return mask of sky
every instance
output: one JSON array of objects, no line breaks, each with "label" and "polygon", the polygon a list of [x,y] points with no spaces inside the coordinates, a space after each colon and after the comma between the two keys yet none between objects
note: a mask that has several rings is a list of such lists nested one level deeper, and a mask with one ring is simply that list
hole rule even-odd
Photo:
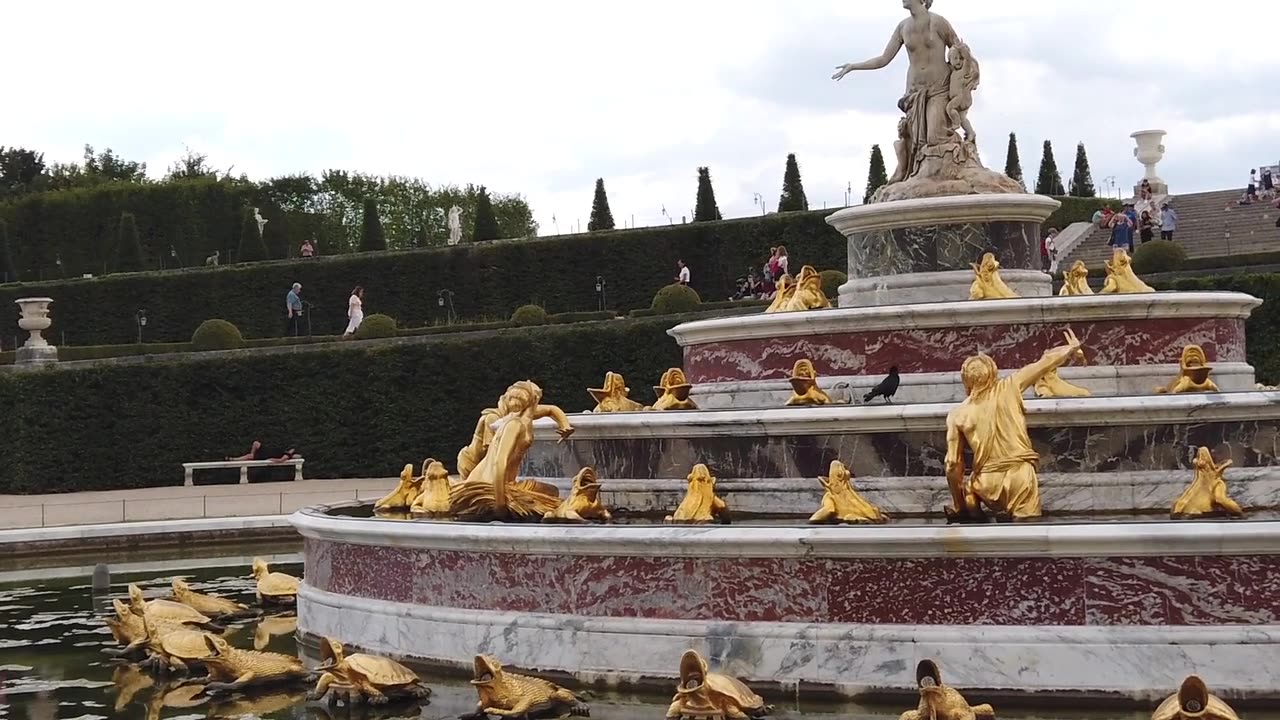
[{"label": "sky", "polygon": [[[85,143],[146,163],[155,178],[188,149],[208,155],[212,166],[257,178],[334,168],[416,176],[434,184],[478,184],[528,198],[543,235],[586,229],[595,179],[603,177],[618,226],[666,224],[692,214],[698,166],[709,166],[723,216],[727,218],[776,210],[787,152],[796,152],[811,207],[844,205],[847,190],[861,200],[872,143],[891,151],[906,70],[905,51],[886,69],[829,79],[836,65],[877,56],[905,13],[900,0],[594,0],[526,0],[309,2],[228,0],[212,5],[142,0],[9,2],[0,5],[7,65],[0,144],[44,151],[46,162],[79,161]],[[1069,180],[1077,142],[1085,143],[1100,193],[1131,187],[1142,176],[1130,132],[1164,128],[1167,154],[1158,171],[1174,193],[1243,186],[1249,167],[1280,162],[1280,95],[1274,88],[1280,61],[1272,36],[1280,21],[1280,3],[1233,3],[1218,14],[1205,2],[1116,3],[1112,0],[936,0],[932,10],[948,18],[981,63],[982,79],[970,115],[986,165],[1003,170],[1008,133],[1017,132],[1024,173],[1033,183],[1044,139],[1051,140],[1065,182]]]}]

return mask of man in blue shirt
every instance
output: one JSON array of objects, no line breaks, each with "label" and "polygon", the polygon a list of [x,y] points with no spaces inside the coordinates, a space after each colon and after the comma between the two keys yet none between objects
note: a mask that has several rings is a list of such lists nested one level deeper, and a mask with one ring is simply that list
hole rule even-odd
[{"label": "man in blue shirt", "polygon": [[288,336],[298,336],[303,312],[303,305],[300,297],[302,288],[301,283],[294,283],[291,289],[286,295],[287,326],[286,331]]}]

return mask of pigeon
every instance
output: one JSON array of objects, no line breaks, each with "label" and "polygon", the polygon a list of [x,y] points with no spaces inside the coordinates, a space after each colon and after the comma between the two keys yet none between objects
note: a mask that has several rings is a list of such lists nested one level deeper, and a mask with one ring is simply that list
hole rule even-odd
[{"label": "pigeon", "polygon": [[900,379],[898,367],[895,365],[890,368],[888,375],[868,393],[864,397],[864,403],[869,402],[877,397],[883,397],[886,403],[891,402],[899,387]]}]

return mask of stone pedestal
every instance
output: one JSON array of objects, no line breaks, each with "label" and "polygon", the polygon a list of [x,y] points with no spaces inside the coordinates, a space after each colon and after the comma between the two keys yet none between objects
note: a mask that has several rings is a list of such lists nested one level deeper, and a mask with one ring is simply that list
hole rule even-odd
[{"label": "stone pedestal", "polygon": [[1061,203],[1048,197],[1028,194],[988,194],[907,200],[859,206],[834,213],[827,221],[848,238],[848,281],[840,290],[841,307],[873,306],[967,299],[973,278],[971,264],[978,263],[986,252],[993,253],[1001,264],[1003,280],[1023,297],[1048,296],[1051,292],[1051,278],[1043,272],[1040,251],[1040,226]]},{"label": "stone pedestal", "polygon": [[20,328],[29,332],[30,336],[23,346],[16,350],[15,364],[25,365],[57,362],[57,349],[49,344],[41,333],[51,326],[48,306],[54,301],[49,297],[34,297],[32,298],[22,298],[15,301],[21,310],[21,316],[18,322]]}]

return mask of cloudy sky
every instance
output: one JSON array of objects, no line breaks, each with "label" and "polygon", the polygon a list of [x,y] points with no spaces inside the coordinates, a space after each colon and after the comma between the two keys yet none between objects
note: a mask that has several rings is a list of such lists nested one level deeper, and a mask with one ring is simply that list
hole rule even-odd
[{"label": "cloudy sky", "polygon": [[[156,177],[188,147],[208,155],[213,165],[257,178],[333,167],[418,176],[434,183],[485,183],[496,191],[524,193],[546,235],[586,224],[595,177],[605,178],[617,224],[653,225],[691,213],[698,165],[709,165],[724,216],[757,213],[756,192],[775,210],[786,152],[797,152],[811,205],[842,205],[848,185],[860,200],[871,144],[891,145],[905,73],[905,52],[887,69],[830,81],[834,65],[876,56],[904,14],[899,0],[541,0],[302,2],[279,0],[193,4],[184,2],[11,0],[3,5],[6,67],[0,143],[43,150],[47,161],[77,161],[86,142],[144,162]],[[1280,25],[1280,4],[1259,2],[1214,5],[1190,0],[1156,3],[1097,0],[936,0],[934,10],[948,17],[982,63],[982,81],[971,116],[986,164],[1002,169],[1008,132],[1017,132],[1026,175],[1035,177],[1043,140],[1051,139],[1066,180],[1078,141],[1086,142],[1096,183],[1130,186],[1142,173],[1132,154],[1131,131],[1155,126],[1169,131],[1161,173],[1176,193],[1243,185],[1249,167],[1280,161],[1280,121],[1274,29]]]}]

